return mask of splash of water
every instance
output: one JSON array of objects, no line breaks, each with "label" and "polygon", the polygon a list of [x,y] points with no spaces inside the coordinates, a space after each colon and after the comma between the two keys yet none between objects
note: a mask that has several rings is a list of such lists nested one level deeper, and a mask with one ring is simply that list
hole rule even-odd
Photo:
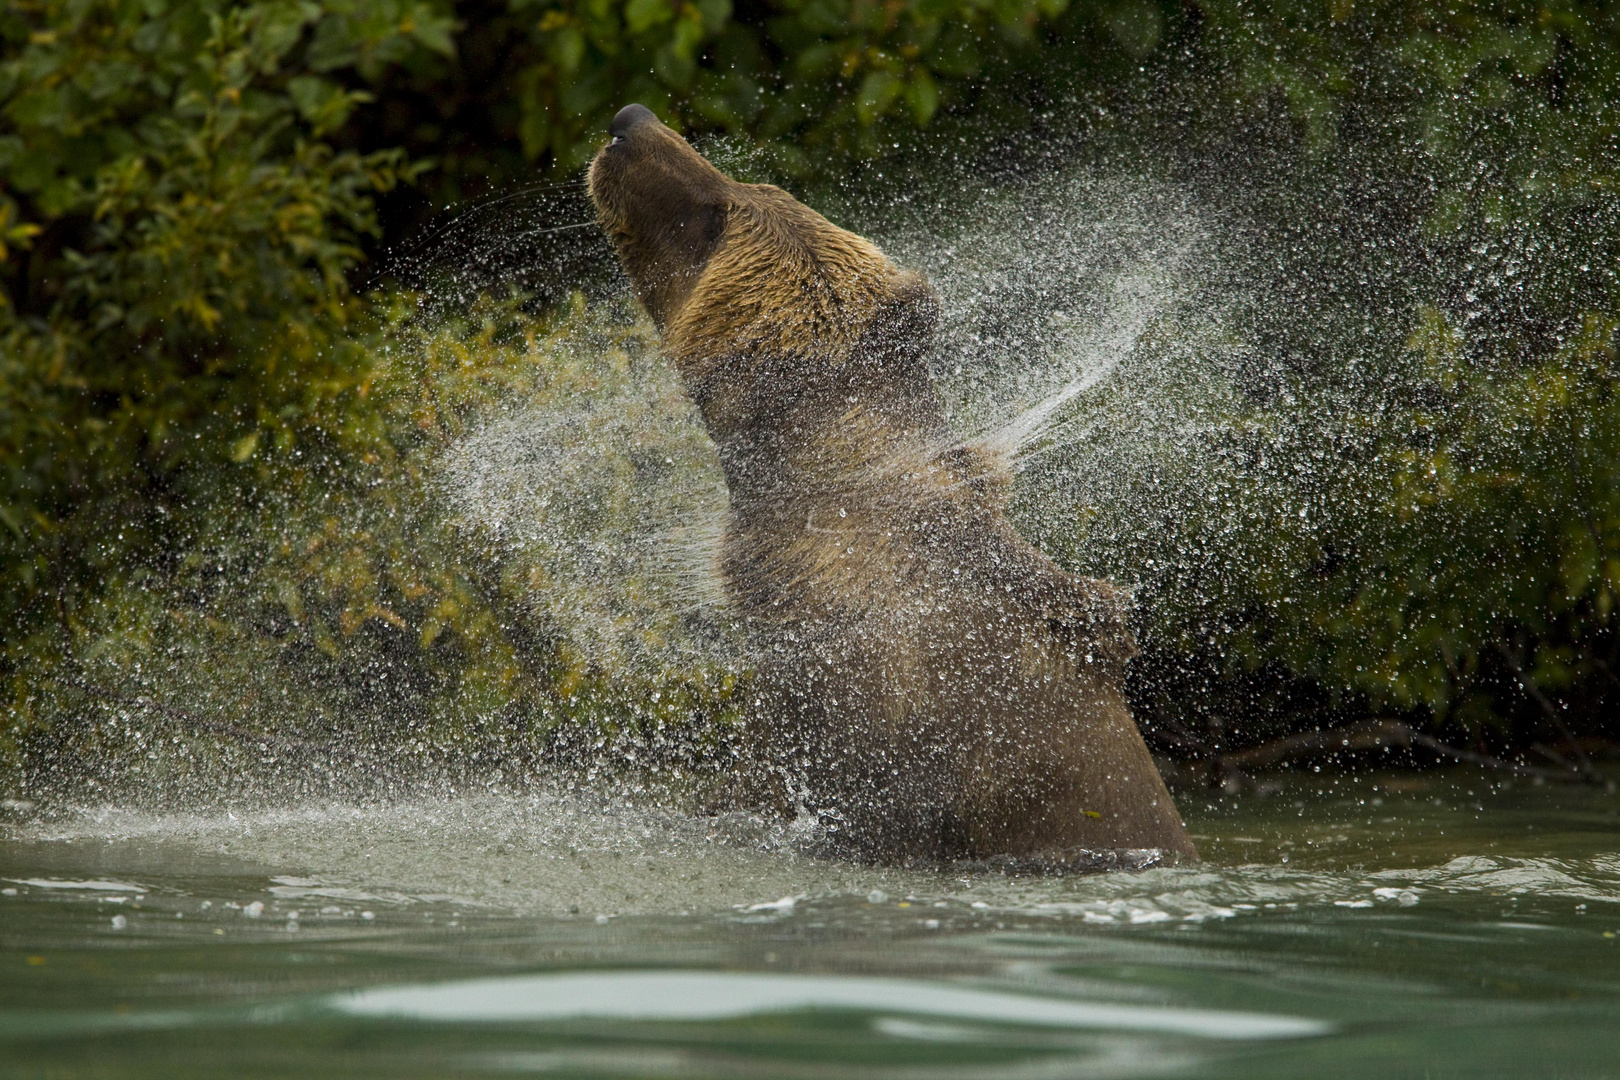
[{"label": "splash of water", "polygon": [[699,658],[728,659],[730,641],[716,616],[723,599],[715,561],[725,510],[725,489],[713,448],[673,372],[648,351],[619,365],[584,356],[592,376],[567,392],[515,403],[486,421],[442,456],[440,488],[465,535],[484,544],[487,556],[510,565],[529,586],[533,602],[587,654],[611,665],[678,665]]},{"label": "splash of water", "polygon": [[[726,511],[724,482],[702,423],[670,367],[649,346],[631,364],[605,357],[581,357],[591,374],[566,395],[518,402],[485,422],[442,457],[442,488],[452,511],[506,558],[533,568],[534,601],[588,653],[621,662],[675,664],[721,644],[723,633],[701,642],[674,623],[722,610],[724,595],[717,554]],[[1123,407],[1134,408],[1163,389],[1167,356],[1178,342],[1174,319],[1196,295],[1185,280],[1203,248],[1203,225],[1174,194],[1118,184],[1071,181],[1000,193],[957,229],[877,235],[901,263],[925,270],[941,295],[944,316],[933,370],[960,437],[1020,466],[1065,449],[1100,425],[1096,410],[1082,408],[1126,377],[1139,381]],[[1070,484],[1057,503],[1084,501],[1120,471],[1100,466],[1085,488]],[[938,213],[929,222],[963,221]]]},{"label": "splash of water", "polygon": [[954,230],[913,231],[894,237],[890,245],[902,262],[925,269],[942,297],[943,315],[935,374],[961,436],[1002,459],[1017,461],[1072,438],[1061,429],[1074,423],[1073,407],[1120,375],[1122,367],[1164,351],[1164,343],[1153,339],[1180,310],[1200,297],[1187,279],[1208,245],[1205,225],[1186,198],[1167,188],[1096,178],[1062,177],[1007,191],[977,202],[971,216],[931,215],[925,220],[965,222]]}]

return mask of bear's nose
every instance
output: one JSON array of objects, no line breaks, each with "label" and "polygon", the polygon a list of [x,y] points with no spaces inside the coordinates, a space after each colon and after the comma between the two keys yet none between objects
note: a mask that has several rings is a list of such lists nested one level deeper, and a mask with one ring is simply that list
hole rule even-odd
[{"label": "bear's nose", "polygon": [[624,138],[636,127],[649,122],[656,124],[658,120],[655,114],[649,109],[639,104],[630,104],[618,111],[609,125],[609,133],[614,142]]}]

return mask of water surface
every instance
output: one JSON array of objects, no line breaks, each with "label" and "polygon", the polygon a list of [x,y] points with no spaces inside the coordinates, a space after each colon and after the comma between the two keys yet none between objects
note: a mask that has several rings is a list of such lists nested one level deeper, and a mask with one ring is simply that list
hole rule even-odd
[{"label": "water surface", "polygon": [[494,794],[398,804],[162,815],[113,809],[10,813],[0,857],[0,1076],[986,1076],[1620,1077],[1620,798],[1596,789],[1537,787],[1462,772],[1292,778],[1269,798],[1181,796],[1204,864],[1069,879],[869,868],[802,857],[790,833],[743,818],[691,818],[573,796]]}]

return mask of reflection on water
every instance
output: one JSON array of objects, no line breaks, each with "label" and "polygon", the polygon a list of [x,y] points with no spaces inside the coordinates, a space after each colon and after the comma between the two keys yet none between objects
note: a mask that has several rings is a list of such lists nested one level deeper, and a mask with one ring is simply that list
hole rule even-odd
[{"label": "reflection on water", "polygon": [[1620,1039],[1620,798],[1595,790],[1492,786],[1491,778],[1461,772],[1445,777],[1316,778],[1266,799],[1183,800],[1208,863],[1067,879],[871,868],[803,858],[788,835],[749,819],[697,819],[555,796],[491,796],[448,803],[157,816],[101,810],[10,822],[0,855],[0,1076],[268,1075],[1087,1076],[1611,1076]]},{"label": "reflection on water", "polygon": [[333,1000],[336,1010],[353,1015],[434,1021],[549,1021],[580,1018],[651,1020],[717,1020],[810,1009],[886,1012],[1044,1027],[1164,1032],[1220,1039],[1261,1039],[1324,1034],[1332,1026],[1324,1022],[1259,1014],[1069,1001],[935,985],[916,980],[868,977],[680,971],[676,972],[579,974],[510,977],[364,990]]}]

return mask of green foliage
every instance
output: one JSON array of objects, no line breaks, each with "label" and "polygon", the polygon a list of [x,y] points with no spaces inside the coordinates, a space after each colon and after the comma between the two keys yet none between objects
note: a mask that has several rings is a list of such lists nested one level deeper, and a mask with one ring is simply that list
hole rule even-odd
[{"label": "green foliage", "polygon": [[[1610,731],[1617,640],[1607,563],[1614,536],[1616,320],[1620,315],[1620,164],[1613,147],[1620,93],[1620,23],[1604,4],[1289,4],[1257,19],[1242,5],[1206,6],[1201,48],[1221,62],[1218,100],[1259,128],[1280,114],[1297,140],[1291,178],[1257,208],[1287,239],[1267,250],[1279,263],[1278,294],[1301,313],[1264,312],[1265,340],[1293,365],[1282,395],[1242,440],[1270,451],[1248,478],[1256,514],[1237,545],[1248,569],[1224,616],[1200,621],[1235,626],[1222,646],[1244,667],[1275,661],[1329,689],[1357,693],[1372,707],[1453,720],[1473,730],[1517,718],[1530,730],[1551,720]],[[1337,205],[1314,193],[1343,192]]]},{"label": "green foliage", "polygon": [[[425,6],[189,3],[12,5],[5,17],[3,187],[8,247],[0,272],[0,600],[10,740],[46,731],[85,747],[83,731],[145,698],[267,730],[367,731],[399,721],[444,733],[516,707],[536,732],[555,721],[561,685],[636,704],[651,685],[703,683],[700,669],[610,680],[551,631],[502,614],[508,581],[481,582],[428,497],[429,460],[493,398],[509,401],[553,369],[544,327],[499,320],[429,330],[405,320],[409,298],[356,301],[347,280],[376,224],[374,197],[422,172],[394,149],[362,154],[334,146],[330,135],[367,95],[340,82],[451,50],[447,22]],[[726,690],[685,698],[706,709]]]},{"label": "green foliage", "polygon": [[[227,466],[244,464],[262,443],[286,447],[327,435],[331,414],[363,375],[353,349],[330,347],[351,313],[346,274],[360,261],[358,237],[376,228],[371,196],[415,173],[397,153],[345,154],[320,141],[293,101],[286,55],[315,11],[300,5],[64,5],[11,6],[4,26],[9,52],[0,74],[9,150],[1,173],[4,211],[31,230],[0,267],[0,340],[4,340],[4,503],[7,517],[3,613],[9,622],[41,595],[61,605],[76,586],[194,530],[193,515],[246,488]],[[343,112],[355,98],[341,93],[323,108]]]},{"label": "green foliage", "polygon": [[454,7],[461,60],[404,65],[384,77],[376,104],[360,111],[349,135],[358,145],[402,145],[438,161],[434,209],[462,196],[519,185],[537,167],[566,177],[589,161],[613,112],[629,101],[645,103],[678,130],[695,135],[725,135],[754,144],[781,174],[831,178],[852,160],[890,156],[914,146],[918,130],[977,132],[977,141],[1030,127],[1052,107],[1132,74],[1178,19],[1145,0],[1123,0],[1071,10],[1068,0],[777,0],[738,7],[727,0],[461,0]]},{"label": "green foliage", "polygon": [[360,259],[359,236],[376,229],[372,195],[416,174],[398,153],[342,153],[318,137],[361,98],[339,89],[323,97],[290,56],[321,9],[297,4],[11,4],[0,21],[6,51],[0,74],[5,133],[0,138],[0,209],[15,226],[0,275],[0,500],[7,528],[0,540],[0,617],[8,627],[5,662],[15,716],[34,717],[41,657],[67,658],[90,610],[151,576],[181,577],[203,548],[247,524],[246,510],[263,499],[253,459],[272,447],[284,453],[342,438],[344,413],[365,373],[365,358],[342,337],[352,312],[346,276]]},{"label": "green foliage", "polygon": [[[1590,711],[1612,681],[1620,542],[1620,421],[1615,398],[1615,322],[1593,318],[1561,352],[1541,363],[1492,379],[1469,378],[1460,353],[1462,335],[1431,311],[1411,344],[1426,351],[1435,391],[1429,407],[1404,411],[1360,468],[1333,473],[1324,488],[1331,502],[1355,509],[1312,534],[1297,533],[1288,557],[1271,562],[1260,593],[1275,614],[1273,648],[1296,670],[1334,685],[1354,688],[1389,707],[1457,718],[1473,727],[1523,709],[1521,679],[1547,691],[1578,689],[1586,699],[1572,716],[1580,723],[1605,723]],[[1329,558],[1335,545],[1349,557]]]},{"label": "green foliage", "polygon": [[921,0],[883,5],[845,1],[772,3],[745,22],[735,18],[730,0],[706,0],[676,4],[666,0],[632,0],[622,5],[531,0],[512,0],[512,13],[530,18],[537,56],[522,69],[522,142],[531,158],[547,152],[563,168],[576,167],[593,153],[608,117],[625,101],[638,100],[693,128],[750,134],[775,144],[796,164],[820,146],[876,148],[890,117],[904,126],[929,124],[942,102],[968,94],[989,60],[1030,44],[1043,19],[1061,13],[1067,0]]},{"label": "green foliage", "polygon": [[[14,668],[23,696],[12,716],[56,765],[38,784],[96,785],[129,794],[161,779],[163,795],[218,798],[248,791],[287,761],[326,762],[325,791],[400,782],[434,768],[454,782],[482,784],[497,766],[513,779],[569,727],[561,742],[597,740],[640,748],[643,765],[694,779],[733,721],[740,674],[718,626],[695,640],[657,566],[636,559],[646,527],[636,511],[655,500],[668,509],[672,486],[719,493],[718,464],[643,324],[575,301],[547,319],[525,314],[516,303],[480,302],[460,321],[425,320],[410,296],[350,326],[345,348],[368,367],[346,411],[330,425],[338,446],[312,465],[309,447],[270,440],[231,465],[251,475],[256,498],[213,511],[175,566],[111,573],[77,603],[48,670]],[[514,410],[526,420],[590,411],[638,424],[641,459],[626,458],[622,438],[603,442],[572,426],[568,445],[599,471],[565,492],[569,503],[597,508],[592,520],[547,521],[545,500],[564,491],[561,462],[549,467],[549,485],[520,492],[515,511],[542,528],[536,538],[502,537],[499,506],[457,490],[452,452]],[[566,565],[567,548],[619,552],[610,567]],[[147,751],[166,741],[189,748],[179,761]],[[38,662],[48,642],[17,641],[18,653]],[[555,448],[529,441],[518,456]]]}]

